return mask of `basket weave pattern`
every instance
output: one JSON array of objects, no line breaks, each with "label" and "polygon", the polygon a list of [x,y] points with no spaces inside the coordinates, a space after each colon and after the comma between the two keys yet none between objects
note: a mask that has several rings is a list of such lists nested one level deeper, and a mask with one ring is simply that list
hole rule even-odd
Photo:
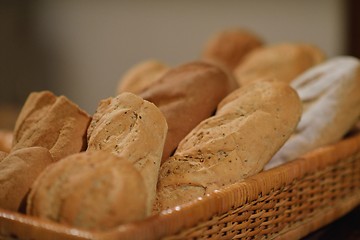
[{"label": "basket weave pattern", "polygon": [[63,225],[0,209],[0,238],[11,239],[75,239],[79,240],[90,239],[112,240],[119,239],[251,239],[299,239],[344,215],[360,204],[360,133],[336,144],[315,150],[292,162],[258,174],[243,181],[229,186],[179,207],[161,212],[144,220],[123,225],[110,231],[102,232],[90,232],[67,227]]},{"label": "basket weave pattern", "polygon": [[305,221],[312,218],[317,215],[330,210],[335,206],[337,202],[346,202],[347,199],[360,194],[360,154],[357,154],[328,167],[312,174],[305,174],[304,178],[299,180],[295,180],[291,183],[279,189],[271,191],[263,196],[259,195],[257,199],[237,208],[218,216],[214,216],[209,220],[202,223],[190,229],[181,232],[174,236],[166,239],[190,239],[194,238],[217,239],[271,239],[283,232],[301,225]]}]

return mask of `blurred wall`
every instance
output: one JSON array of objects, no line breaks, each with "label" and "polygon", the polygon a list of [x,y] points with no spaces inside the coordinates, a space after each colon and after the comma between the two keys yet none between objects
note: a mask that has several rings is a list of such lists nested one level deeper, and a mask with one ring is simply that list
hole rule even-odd
[{"label": "blurred wall", "polygon": [[[1,92],[2,96],[17,94],[17,98],[5,97],[1,101],[17,100],[21,105],[29,92],[48,89],[57,94],[65,95],[92,114],[100,100],[114,95],[119,80],[126,70],[143,60],[154,58],[173,66],[196,59],[199,55],[204,44],[211,35],[220,30],[231,27],[243,27],[252,30],[263,38],[268,44],[289,41],[298,41],[316,44],[330,56],[344,54],[345,50],[345,1],[337,0],[298,1],[278,0],[267,1],[263,0],[233,0],[221,1],[211,0],[189,1],[168,1],[164,0],[150,1],[93,1],[73,1],[69,0],[59,1],[38,0],[25,3],[14,1],[10,4],[0,3],[1,27],[8,28],[1,30],[1,49],[5,49],[7,54],[1,53]],[[14,45],[13,50],[18,57],[13,57],[8,45]],[[9,27],[9,19],[16,22]],[[14,27],[17,27],[17,33],[12,32]]]}]

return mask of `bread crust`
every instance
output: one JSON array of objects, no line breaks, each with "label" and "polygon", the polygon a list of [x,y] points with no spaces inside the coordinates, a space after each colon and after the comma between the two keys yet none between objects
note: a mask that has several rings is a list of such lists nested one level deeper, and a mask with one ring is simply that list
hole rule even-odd
[{"label": "bread crust", "polygon": [[316,148],[339,141],[356,123],[360,116],[360,62],[357,58],[348,56],[339,56],[330,59],[323,63],[306,71],[292,82],[292,86],[298,93],[303,104],[304,111],[300,122],[296,130],[292,136],[273,158],[265,168],[269,169],[294,159]]},{"label": "bread crust", "polygon": [[141,97],[155,104],[161,111],[164,115],[168,124],[168,132],[163,153],[162,162],[166,161],[173,153],[182,139],[199,123],[203,120],[213,115],[216,109],[217,104],[229,93],[237,88],[236,81],[219,67],[204,61],[196,61],[181,65],[168,71],[153,87],[140,94]]},{"label": "bread crust", "polygon": [[73,154],[53,164],[45,171],[41,174],[34,184],[28,198],[27,213],[40,218],[50,220],[71,226],[89,230],[107,230],[128,222],[143,219],[146,215],[146,192],[144,180],[139,173],[129,161],[110,153],[103,151],[92,151]]},{"label": "bread crust", "polygon": [[261,171],[265,165],[290,136],[298,123],[301,113],[301,103],[295,91],[285,83],[260,81],[248,85],[233,92],[221,102],[215,115],[203,121],[182,140],[173,157],[162,165],[160,170],[157,197],[157,201],[154,207],[155,212],[176,206],[195,199],[222,187],[234,183]]},{"label": "bread crust", "polygon": [[300,43],[278,43],[280,44],[268,45],[256,49],[246,56],[244,60],[238,65],[234,71],[235,78],[236,78],[239,85],[242,86],[254,81],[265,78],[274,78],[278,81],[289,83],[306,70],[324,61],[325,59],[325,53],[318,47],[310,44]]},{"label": "bread crust", "polygon": [[223,31],[217,33],[212,36],[206,43],[204,47],[203,51],[201,55],[202,59],[214,61],[221,65],[226,66],[231,72],[241,63],[245,56],[255,49],[259,47],[263,46],[264,42],[259,36],[249,30],[245,29],[233,28],[235,29],[227,29]]},{"label": "bread crust", "polygon": [[64,96],[57,97],[52,93],[48,91],[34,92],[30,94],[21,111],[15,124],[12,151],[26,147],[39,146],[47,148],[56,161],[68,155],[82,151],[86,148],[86,133],[88,125],[90,121],[90,116]]},{"label": "bread crust", "polygon": [[153,104],[132,93],[122,93],[116,97],[102,100],[99,105],[88,129],[88,146],[87,151],[100,150],[107,151],[126,159],[133,164],[136,169],[140,172],[145,181],[148,200],[147,210],[150,215],[155,196],[158,177],[158,173],[161,161],[162,153],[167,131],[167,124],[165,118],[159,109]]},{"label": "bread crust", "polygon": [[13,211],[18,211],[32,184],[42,171],[53,162],[53,158],[47,149],[42,147],[30,147],[16,150],[7,155],[3,155],[3,158],[0,162],[0,207],[6,209]]}]

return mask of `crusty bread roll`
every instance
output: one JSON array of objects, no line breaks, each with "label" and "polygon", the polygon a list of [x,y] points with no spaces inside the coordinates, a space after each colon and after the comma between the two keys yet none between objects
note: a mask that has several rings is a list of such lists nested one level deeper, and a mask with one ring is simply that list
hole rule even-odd
[{"label": "crusty bread roll", "polygon": [[322,64],[310,69],[294,80],[291,85],[298,93],[303,103],[304,111],[300,122],[295,132],[291,137],[267,165],[266,169],[274,167],[298,157],[316,148],[339,141],[355,124],[360,116],[360,61],[356,58],[348,56],[340,56],[328,60]]},{"label": "crusty bread roll", "polygon": [[168,124],[168,132],[163,153],[162,162],[166,161],[172,154],[182,139],[199,123],[203,120],[211,116],[215,112],[217,104],[229,93],[237,87],[235,80],[231,77],[219,67],[204,61],[196,61],[181,65],[170,70],[153,86],[146,91],[140,94],[141,97],[155,104],[161,111],[164,115]]},{"label": "crusty bread roll", "polygon": [[181,142],[175,153],[170,160],[165,162],[160,169],[157,198],[154,208],[155,212],[188,202],[229,184],[233,183],[260,172],[264,166],[284,143],[295,129],[301,114],[301,103],[297,94],[288,84],[277,82],[257,81],[233,92],[221,102],[215,115],[203,121],[186,136]]},{"label": "crusty bread roll", "polygon": [[290,83],[295,78],[306,70],[324,61],[325,57],[325,53],[319,48],[313,45],[298,43],[282,43],[262,47],[256,49],[247,55],[243,61],[238,65],[234,71],[234,74],[240,86],[245,85],[255,80],[266,78],[274,78],[279,81]]},{"label": "crusty bread roll", "polygon": [[131,93],[123,93],[114,98],[111,98],[101,101],[94,115],[88,130],[88,147],[87,151],[96,150],[101,150],[113,153],[131,162],[140,173],[145,181],[148,203],[147,208],[150,215],[153,203],[156,193],[156,187],[163,148],[167,131],[167,123],[161,111],[153,104]]},{"label": "crusty bread roll", "polygon": [[36,146],[41,146],[47,148],[56,161],[66,156],[80,151],[86,149],[86,131],[90,120],[90,116],[64,96],[57,97],[52,93],[48,91],[34,92],[29,95],[18,117],[15,125],[12,151],[22,148]]},{"label": "crusty bread roll", "polygon": [[12,145],[13,138],[13,134],[12,131],[6,130],[0,130],[0,151],[9,152],[10,152]]},{"label": "crusty bread roll", "polygon": [[34,184],[28,198],[27,213],[43,219],[47,219],[71,226],[89,230],[106,230],[127,222],[139,220],[146,216],[146,191],[144,181],[140,174],[128,160],[104,151],[93,151],[89,152],[84,152],[71,155],[53,164],[45,171],[41,174]]},{"label": "crusty bread roll", "polygon": [[129,69],[119,81],[117,89],[117,94],[125,92],[130,92],[135,94],[139,94],[147,89],[157,82],[162,75],[170,68],[163,63],[157,60],[150,59],[142,62],[136,65]]},{"label": "crusty bread roll", "polygon": [[235,28],[233,29],[227,29],[217,33],[210,38],[206,43],[203,50],[202,55],[202,59],[210,60],[227,67],[231,71],[235,69],[235,67],[239,65],[246,55],[255,49],[263,45],[263,40],[258,36],[252,32],[248,30],[244,29]]},{"label": "crusty bread roll", "polygon": [[48,150],[42,147],[30,147],[28,148],[23,148],[12,152],[0,161],[0,207],[6,209],[13,211],[18,211],[21,204],[29,190],[32,184],[41,172],[49,165],[53,162],[53,160]]}]

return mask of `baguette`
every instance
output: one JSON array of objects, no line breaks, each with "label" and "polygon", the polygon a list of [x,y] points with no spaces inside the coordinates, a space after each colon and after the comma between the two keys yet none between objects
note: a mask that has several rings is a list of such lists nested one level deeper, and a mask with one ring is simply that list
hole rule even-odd
[{"label": "baguette", "polygon": [[234,79],[219,67],[204,61],[196,61],[181,65],[168,71],[153,87],[142,93],[139,96],[155,104],[165,116],[168,126],[168,132],[163,150],[162,163],[166,161],[172,155],[179,143],[198,123],[214,114],[217,104],[229,93],[234,90],[237,86]]},{"label": "baguette", "polygon": [[273,78],[281,82],[289,83],[306,70],[324,61],[325,59],[325,53],[317,47],[309,44],[291,43],[279,43],[281,44],[270,45],[259,48],[256,49],[246,56],[244,60],[238,65],[234,71],[235,78],[237,79],[239,85],[242,86],[254,81],[261,79]]},{"label": "baguette", "polygon": [[215,115],[203,121],[182,140],[172,158],[163,164],[160,170],[156,204],[154,206],[154,212],[174,207],[203,196],[217,189],[244,179],[261,171],[265,165],[290,136],[298,123],[301,113],[301,103],[297,94],[288,84],[277,82],[258,81],[243,87],[233,92],[221,102]]},{"label": "baguette", "polygon": [[265,169],[269,169],[294,159],[316,148],[339,141],[355,125],[360,116],[360,62],[357,58],[348,56],[338,56],[310,69],[301,75],[292,82],[292,86],[298,93],[303,104],[304,111],[300,122],[296,130],[292,136],[267,165]]}]

